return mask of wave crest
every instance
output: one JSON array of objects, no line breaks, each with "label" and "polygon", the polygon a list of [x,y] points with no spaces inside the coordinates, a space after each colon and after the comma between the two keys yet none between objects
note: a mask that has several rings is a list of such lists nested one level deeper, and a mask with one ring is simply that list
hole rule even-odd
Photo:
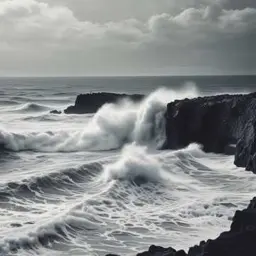
[{"label": "wave crest", "polygon": [[28,112],[41,112],[46,111],[51,109],[51,108],[40,104],[34,103],[26,103],[20,107],[16,109],[15,110],[15,111],[27,113]]},{"label": "wave crest", "polygon": [[[29,150],[53,152],[57,151],[61,152],[94,150],[110,150],[119,148],[128,142],[137,142],[140,144],[148,144],[151,142],[160,147],[165,138],[165,130],[164,115],[167,103],[176,99],[180,99],[186,97],[195,97],[197,92],[195,87],[185,87],[178,91],[168,90],[162,88],[152,93],[140,104],[136,104],[126,100],[115,104],[106,104],[98,111],[87,125],[83,131],[63,131],[31,133],[23,133],[19,134],[6,131],[0,129],[0,144],[6,149],[16,151],[25,150]],[[43,110],[42,106],[29,103],[23,109],[36,111]]]},{"label": "wave crest", "polygon": [[153,158],[147,153],[147,147],[138,146],[135,144],[131,144],[125,146],[122,151],[121,157],[116,163],[107,165],[104,170],[103,177],[106,181],[113,180],[111,179],[120,180],[126,180],[134,182],[139,185],[148,182],[157,183],[168,179],[168,175],[163,169],[161,165],[157,160]]}]

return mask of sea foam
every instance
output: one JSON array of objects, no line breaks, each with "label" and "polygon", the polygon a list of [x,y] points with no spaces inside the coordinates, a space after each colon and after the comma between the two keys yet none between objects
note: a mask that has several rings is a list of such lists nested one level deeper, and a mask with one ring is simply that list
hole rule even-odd
[{"label": "sea foam", "polygon": [[162,88],[150,94],[142,103],[138,104],[125,100],[115,104],[104,104],[100,109],[86,125],[83,130],[75,131],[66,130],[26,133],[15,133],[1,129],[0,132],[0,144],[4,149],[15,151],[29,150],[47,152],[63,152],[86,151],[88,150],[97,151],[116,149],[122,147],[125,143],[135,142],[142,144],[154,143],[157,147],[161,146],[165,138],[165,130],[164,115],[166,108],[166,104],[176,99],[179,99],[197,96],[197,92],[196,87],[190,86],[186,86],[177,91]]}]

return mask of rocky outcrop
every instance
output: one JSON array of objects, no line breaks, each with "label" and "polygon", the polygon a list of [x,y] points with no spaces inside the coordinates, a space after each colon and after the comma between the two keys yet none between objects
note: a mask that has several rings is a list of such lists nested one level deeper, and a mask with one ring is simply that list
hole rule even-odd
[{"label": "rocky outcrop", "polygon": [[114,103],[124,99],[128,99],[135,102],[141,101],[144,97],[144,95],[136,94],[131,95],[125,94],[108,93],[102,92],[104,93],[98,93],[82,94],[78,96],[77,97],[76,101],[74,106],[69,106],[66,110],[65,108],[64,113],[69,114],[82,114],[93,113],[97,112],[100,107],[107,103]]},{"label": "rocky outcrop", "polygon": [[52,110],[51,112],[50,110],[50,114],[56,114],[57,115],[63,113],[60,111],[56,110]]},{"label": "rocky outcrop", "polygon": [[206,152],[235,154],[235,164],[240,167],[246,167],[247,169],[256,173],[256,97],[256,93],[252,93],[245,95],[223,95],[207,97],[201,97],[193,99],[178,100],[168,104],[166,114],[166,140],[164,148],[169,149],[177,149],[185,147],[192,143],[197,143],[201,144]]},{"label": "rocky outcrop", "polygon": [[184,250],[178,251],[172,248],[164,248],[155,246],[151,246],[148,251],[141,253],[137,254],[137,256],[255,256],[256,254],[256,198],[254,198],[246,210],[236,212],[232,222],[230,230],[221,234],[219,237],[214,240],[203,241],[198,245],[190,248],[187,254]]}]

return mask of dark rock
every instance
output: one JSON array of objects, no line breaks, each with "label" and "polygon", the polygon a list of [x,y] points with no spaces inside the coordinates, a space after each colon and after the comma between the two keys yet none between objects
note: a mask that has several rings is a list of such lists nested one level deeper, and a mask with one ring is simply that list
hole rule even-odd
[{"label": "dark rock", "polygon": [[166,248],[168,249],[158,246],[152,245],[147,252],[145,252],[137,254],[137,256],[164,256],[162,255],[169,256],[175,256],[177,251],[172,248]]},{"label": "dark rock", "polygon": [[53,110],[49,112],[52,114],[61,114],[62,112],[57,110]]},{"label": "dark rock", "polygon": [[235,164],[240,167],[246,167],[248,170],[256,172],[256,93],[252,93],[245,95],[223,95],[206,97],[202,97],[194,99],[177,100],[168,104],[166,114],[166,141],[164,147],[166,149],[177,149],[185,147],[192,143],[198,143],[202,145],[204,150],[207,152],[235,154]]},{"label": "dark rock", "polygon": [[114,103],[126,98],[135,102],[137,102],[141,101],[144,97],[144,95],[137,94],[129,95],[125,94],[105,93],[92,93],[90,94],[82,94],[78,96],[77,97],[76,101],[74,106],[69,106],[68,108],[64,110],[64,113],[69,114],[82,114],[93,113],[97,112],[100,107],[107,103]]},{"label": "dark rock", "polygon": [[32,225],[36,223],[32,221],[28,221],[30,222],[25,222],[24,224],[28,225]]},{"label": "dark rock", "polygon": [[11,225],[10,223],[11,227],[22,227],[22,224],[18,223],[11,223]]}]

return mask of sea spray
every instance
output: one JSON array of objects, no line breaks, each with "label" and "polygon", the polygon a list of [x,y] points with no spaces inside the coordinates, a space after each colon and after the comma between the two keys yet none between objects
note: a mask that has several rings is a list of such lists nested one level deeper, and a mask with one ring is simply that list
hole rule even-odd
[{"label": "sea spray", "polygon": [[92,151],[102,151],[120,148],[127,143],[135,142],[147,145],[152,142],[156,148],[164,141],[165,135],[164,115],[167,103],[176,99],[180,99],[188,97],[194,97],[198,94],[195,86],[186,86],[177,91],[164,89],[160,89],[152,93],[140,104],[136,104],[130,101],[126,100],[113,104],[106,104],[96,113],[83,130],[67,131],[64,130],[28,133],[15,133],[1,129],[0,132],[0,143],[5,149],[14,151],[29,150],[44,152],[59,152]]},{"label": "sea spray", "polygon": [[136,145],[134,142],[133,144],[127,145],[123,148],[120,159],[116,162],[112,164],[106,165],[104,172],[104,176],[105,180],[110,180],[115,179],[132,181],[136,183],[142,183],[150,181],[151,182],[160,182],[168,179],[168,175],[162,168],[160,162],[156,159],[151,157],[148,153],[146,147]]}]

